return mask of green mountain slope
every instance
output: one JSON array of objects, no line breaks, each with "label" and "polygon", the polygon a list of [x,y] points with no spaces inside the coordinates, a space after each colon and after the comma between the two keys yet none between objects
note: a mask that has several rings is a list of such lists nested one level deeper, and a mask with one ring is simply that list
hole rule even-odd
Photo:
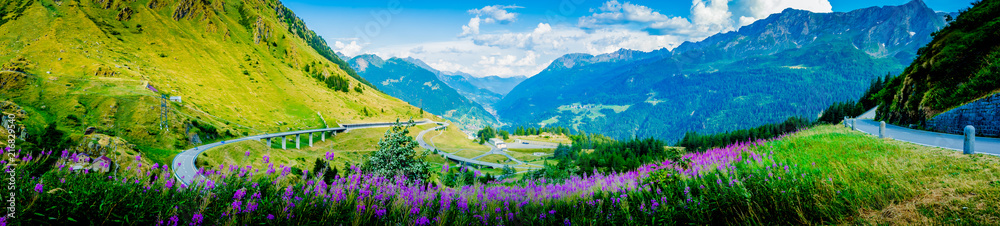
[{"label": "green mountain slope", "polygon": [[491,115],[479,104],[470,100],[439,79],[437,74],[405,59],[395,58],[384,60],[374,55],[359,55],[349,61],[350,65],[363,77],[374,82],[376,87],[392,96],[397,97],[414,105],[421,107],[429,112],[471,128],[479,128],[497,124],[496,119]]},{"label": "green mountain slope", "polygon": [[945,25],[943,17],[918,0],[903,5],[866,8],[844,13],[814,13],[801,10],[787,9],[732,32],[717,34],[699,42],[683,44],[672,50],[663,49],[650,52],[623,50],[603,55],[569,54],[554,61],[543,71],[519,84],[495,106],[502,120],[513,125],[544,126],[558,126],[600,133],[617,138],[650,137],[678,141],[686,131],[712,133],[739,130],[782,121],[793,116],[815,119],[831,103],[855,99],[861,95],[872,79],[902,71],[920,47],[930,41],[930,34]]},{"label": "green mountain slope", "polygon": [[884,89],[876,96],[884,107],[879,109],[878,118],[901,124],[921,124],[935,115],[974,100],[1000,91],[1000,26],[1000,1],[979,1],[972,7],[958,16],[947,26],[934,34],[933,40],[918,51],[918,56],[901,75],[889,81]]},{"label": "green mountain slope", "polygon": [[[143,151],[158,152],[165,158],[174,150],[190,146],[186,132],[202,134],[202,139],[223,136],[234,136],[330,126],[340,123],[393,120],[397,118],[421,117],[417,109],[397,99],[371,88],[325,45],[324,41],[306,28],[300,19],[276,0],[214,1],[188,1],[145,0],[129,1],[103,0],[91,1],[11,0],[0,3],[0,44],[5,53],[0,56],[3,67],[0,97],[24,107],[29,117],[23,121],[31,134],[39,134],[46,124],[55,123],[73,139],[78,138],[87,127],[95,127],[97,132],[123,137]],[[182,97],[182,103],[170,102],[168,114],[169,134],[159,128],[161,121],[161,94]],[[155,87],[158,92],[151,91],[147,86]]]},{"label": "green mountain slope", "polygon": [[457,91],[460,94],[466,98],[481,105],[484,109],[488,111],[496,117],[495,112],[491,107],[503,97],[503,95],[489,90],[472,83],[472,80],[476,78],[464,72],[444,72],[436,70],[421,60],[412,57],[402,58],[402,59],[413,64],[436,74],[438,79]]}]

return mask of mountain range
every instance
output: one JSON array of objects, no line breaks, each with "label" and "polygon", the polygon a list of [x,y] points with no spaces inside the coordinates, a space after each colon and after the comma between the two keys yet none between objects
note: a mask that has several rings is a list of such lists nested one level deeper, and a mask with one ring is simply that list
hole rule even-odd
[{"label": "mountain range", "polygon": [[495,109],[493,107],[498,101],[518,84],[528,78],[524,76],[515,76],[507,77],[491,76],[479,77],[459,71],[451,72],[440,71],[433,68],[421,60],[412,57],[402,58],[402,59],[420,67],[437,75],[438,79],[454,89],[467,98],[482,105],[485,110],[497,117]]},{"label": "mountain range", "polygon": [[782,121],[791,116],[817,118],[830,103],[858,98],[872,79],[890,74],[898,74],[916,57],[919,48],[930,42],[932,33],[947,25],[944,16],[956,14],[936,13],[920,0],[915,0],[903,5],[865,8],[849,12],[815,13],[801,10],[787,9],[734,31],[715,35],[698,42],[686,42],[672,50],[662,49],[650,52],[623,50],[603,55],[568,54],[556,60],[541,72],[520,83],[495,106],[502,121],[513,125],[560,126],[601,133],[619,138],[650,137],[677,140],[687,131],[707,133],[728,131]]},{"label": "mountain range", "polygon": [[[380,90],[424,109],[429,112],[471,128],[482,127],[489,125],[497,125],[497,120],[479,103],[472,101],[448,84],[439,79],[439,72],[428,70],[429,66],[419,61],[413,63],[415,59],[392,58],[385,60],[375,55],[367,54],[354,57],[349,62],[352,68],[368,81],[373,81],[375,86]],[[475,86],[477,90],[491,95],[488,90],[482,90]],[[469,88],[475,85],[468,84]]]}]

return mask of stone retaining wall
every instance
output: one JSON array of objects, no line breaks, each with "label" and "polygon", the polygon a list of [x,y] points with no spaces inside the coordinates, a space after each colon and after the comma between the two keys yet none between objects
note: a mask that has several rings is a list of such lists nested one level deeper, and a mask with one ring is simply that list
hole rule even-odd
[{"label": "stone retaining wall", "polygon": [[1000,137],[1000,93],[993,95],[956,108],[946,112],[942,113],[927,121],[927,125],[929,129],[934,131],[955,134],[963,134],[965,125],[974,125],[976,132],[976,136],[981,136]]}]

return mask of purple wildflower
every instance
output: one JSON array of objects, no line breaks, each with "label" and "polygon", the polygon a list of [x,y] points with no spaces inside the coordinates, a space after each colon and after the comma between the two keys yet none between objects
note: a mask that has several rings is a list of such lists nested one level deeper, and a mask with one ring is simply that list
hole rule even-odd
[{"label": "purple wildflower", "polygon": [[325,157],[326,160],[331,161],[335,159],[335,153],[333,152],[326,152]]},{"label": "purple wildflower", "polygon": [[202,223],[203,219],[203,215],[200,213],[195,213],[192,218],[191,221],[192,221],[189,225],[193,226],[195,225],[199,225]]},{"label": "purple wildflower", "polygon": [[234,193],[233,199],[235,200],[239,200],[241,199],[245,196],[246,192],[246,189],[244,188],[242,188],[238,190]]}]

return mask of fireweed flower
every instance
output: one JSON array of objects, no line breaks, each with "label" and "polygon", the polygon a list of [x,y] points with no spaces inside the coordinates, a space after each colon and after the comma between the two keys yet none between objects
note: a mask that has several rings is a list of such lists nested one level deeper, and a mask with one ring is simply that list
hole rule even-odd
[{"label": "fireweed flower", "polygon": [[239,213],[241,209],[240,207],[242,204],[243,203],[239,200],[234,200],[231,205],[233,209],[234,210],[238,212],[236,213]]},{"label": "fireweed flower", "polygon": [[191,221],[192,221],[189,225],[193,226],[195,225],[199,225],[202,223],[203,219],[203,215],[200,213],[195,213],[192,218]]},{"label": "fireweed flower", "polygon": [[233,199],[235,200],[239,200],[241,199],[245,196],[246,192],[246,189],[244,188],[242,188],[238,190],[234,193]]},{"label": "fireweed flower", "polygon": [[326,160],[331,161],[335,159],[335,153],[333,152],[326,152],[325,157]]},{"label": "fireweed flower", "polygon": [[427,225],[430,223],[429,219],[425,216],[423,216],[415,221],[416,225],[422,225],[420,226]]},{"label": "fireweed flower", "polygon": [[247,206],[246,210],[243,211],[248,213],[255,211],[258,205],[256,202],[251,202],[247,204]]},{"label": "fireweed flower", "polygon": [[39,183],[37,183],[34,188],[34,192],[35,191],[38,193],[42,193],[44,191],[43,188],[43,184]]}]

